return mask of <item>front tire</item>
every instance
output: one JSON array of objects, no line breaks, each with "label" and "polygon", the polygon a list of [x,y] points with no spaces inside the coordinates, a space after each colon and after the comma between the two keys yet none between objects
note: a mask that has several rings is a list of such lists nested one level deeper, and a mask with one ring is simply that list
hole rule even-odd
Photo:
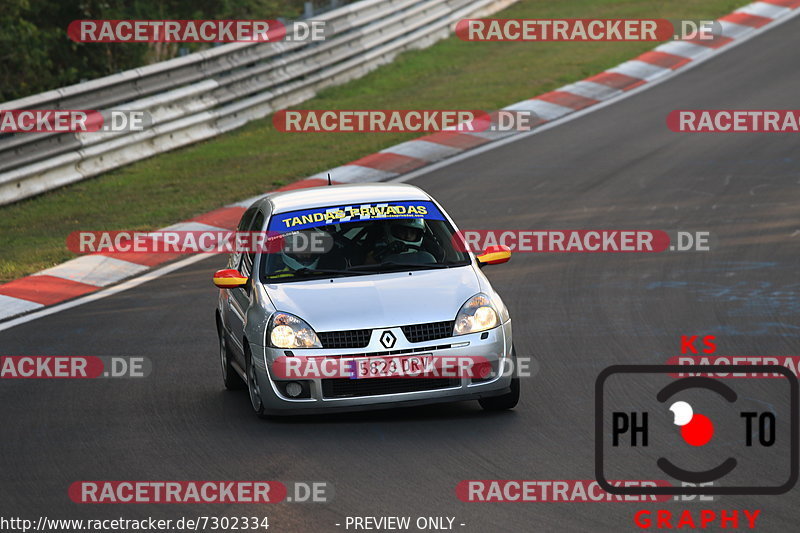
[{"label": "front tire", "polygon": [[240,390],[244,388],[245,384],[239,375],[233,367],[231,363],[231,353],[228,342],[227,336],[222,327],[218,322],[219,349],[219,353],[222,370],[222,374],[224,385],[227,390]]},{"label": "front tire", "polygon": [[265,415],[265,411],[258,383],[256,378],[255,367],[252,361],[252,355],[247,347],[245,351],[246,366],[247,386],[252,408],[257,416],[263,418]]},{"label": "front tire", "polygon": [[518,403],[520,395],[520,381],[517,375],[517,362],[515,350],[512,347],[512,361],[514,365],[514,371],[510,386],[510,392],[503,395],[479,399],[479,404],[484,410],[491,411],[500,411],[513,409]]}]

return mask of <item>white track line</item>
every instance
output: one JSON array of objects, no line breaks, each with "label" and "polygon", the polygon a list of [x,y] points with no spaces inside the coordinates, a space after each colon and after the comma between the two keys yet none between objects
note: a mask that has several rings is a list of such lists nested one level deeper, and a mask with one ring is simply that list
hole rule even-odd
[{"label": "white track line", "polygon": [[[42,309],[23,316],[0,323],[0,332],[24,323],[87,303],[102,299],[130,289],[167,274],[208,258],[210,254],[198,254],[187,258],[130,279],[118,285],[97,291],[70,301]],[[209,275],[209,284],[212,279]]]}]

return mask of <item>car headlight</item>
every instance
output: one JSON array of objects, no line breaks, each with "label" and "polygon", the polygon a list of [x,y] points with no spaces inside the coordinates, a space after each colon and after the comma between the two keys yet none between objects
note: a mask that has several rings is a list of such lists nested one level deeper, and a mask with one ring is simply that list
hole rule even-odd
[{"label": "car headlight", "polygon": [[321,348],[322,346],[315,332],[305,321],[291,314],[280,312],[276,312],[272,317],[268,333],[268,337],[272,346],[279,348]]},{"label": "car headlight", "polygon": [[456,317],[453,334],[455,336],[478,332],[494,328],[499,324],[499,318],[487,295],[480,293],[469,299],[461,308]]}]

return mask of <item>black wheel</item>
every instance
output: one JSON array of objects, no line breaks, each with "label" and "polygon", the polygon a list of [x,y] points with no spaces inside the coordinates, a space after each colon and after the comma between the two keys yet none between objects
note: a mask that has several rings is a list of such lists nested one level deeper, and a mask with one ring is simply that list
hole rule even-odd
[{"label": "black wheel", "polygon": [[249,349],[245,348],[246,371],[247,381],[247,386],[251,404],[255,413],[260,417],[264,417],[265,413],[263,403],[261,397],[260,388],[256,379],[255,368],[252,362],[252,357],[249,351]]},{"label": "black wheel", "polygon": [[480,399],[479,403],[484,410],[492,411],[496,411],[513,409],[519,401],[520,389],[519,377],[513,377],[511,383],[511,391],[504,395]]},{"label": "black wheel", "polygon": [[223,381],[226,389],[231,390],[240,390],[244,388],[245,384],[241,377],[231,365],[231,354],[228,342],[227,336],[219,323],[218,324],[219,348],[220,361],[221,363]]},{"label": "black wheel", "polygon": [[520,382],[517,373],[517,362],[515,350],[512,347],[512,359],[514,366],[514,371],[510,386],[510,392],[503,395],[479,399],[479,404],[484,410],[493,411],[497,411],[513,409],[518,403],[520,395]]}]

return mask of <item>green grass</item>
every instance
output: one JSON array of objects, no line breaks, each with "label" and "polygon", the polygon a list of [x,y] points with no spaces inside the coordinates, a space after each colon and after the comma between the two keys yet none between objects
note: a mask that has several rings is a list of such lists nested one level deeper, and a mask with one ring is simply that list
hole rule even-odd
[{"label": "green grass", "polygon": [[[418,136],[414,134],[376,133],[282,133],[274,130],[270,116],[225,135],[116,170],[101,176],[0,209],[0,281],[6,281],[46,268],[74,257],[65,247],[65,238],[73,230],[155,229],[280,186]],[[496,109],[593,75],[654,47],[656,43],[616,42],[586,43],[472,43],[452,37],[424,50],[404,53],[393,62],[356,81],[323,91],[318,97],[295,107],[313,109]],[[494,17],[503,18],[717,18],[744,4],[744,0],[665,0],[657,2],[638,0],[522,0]]]}]

